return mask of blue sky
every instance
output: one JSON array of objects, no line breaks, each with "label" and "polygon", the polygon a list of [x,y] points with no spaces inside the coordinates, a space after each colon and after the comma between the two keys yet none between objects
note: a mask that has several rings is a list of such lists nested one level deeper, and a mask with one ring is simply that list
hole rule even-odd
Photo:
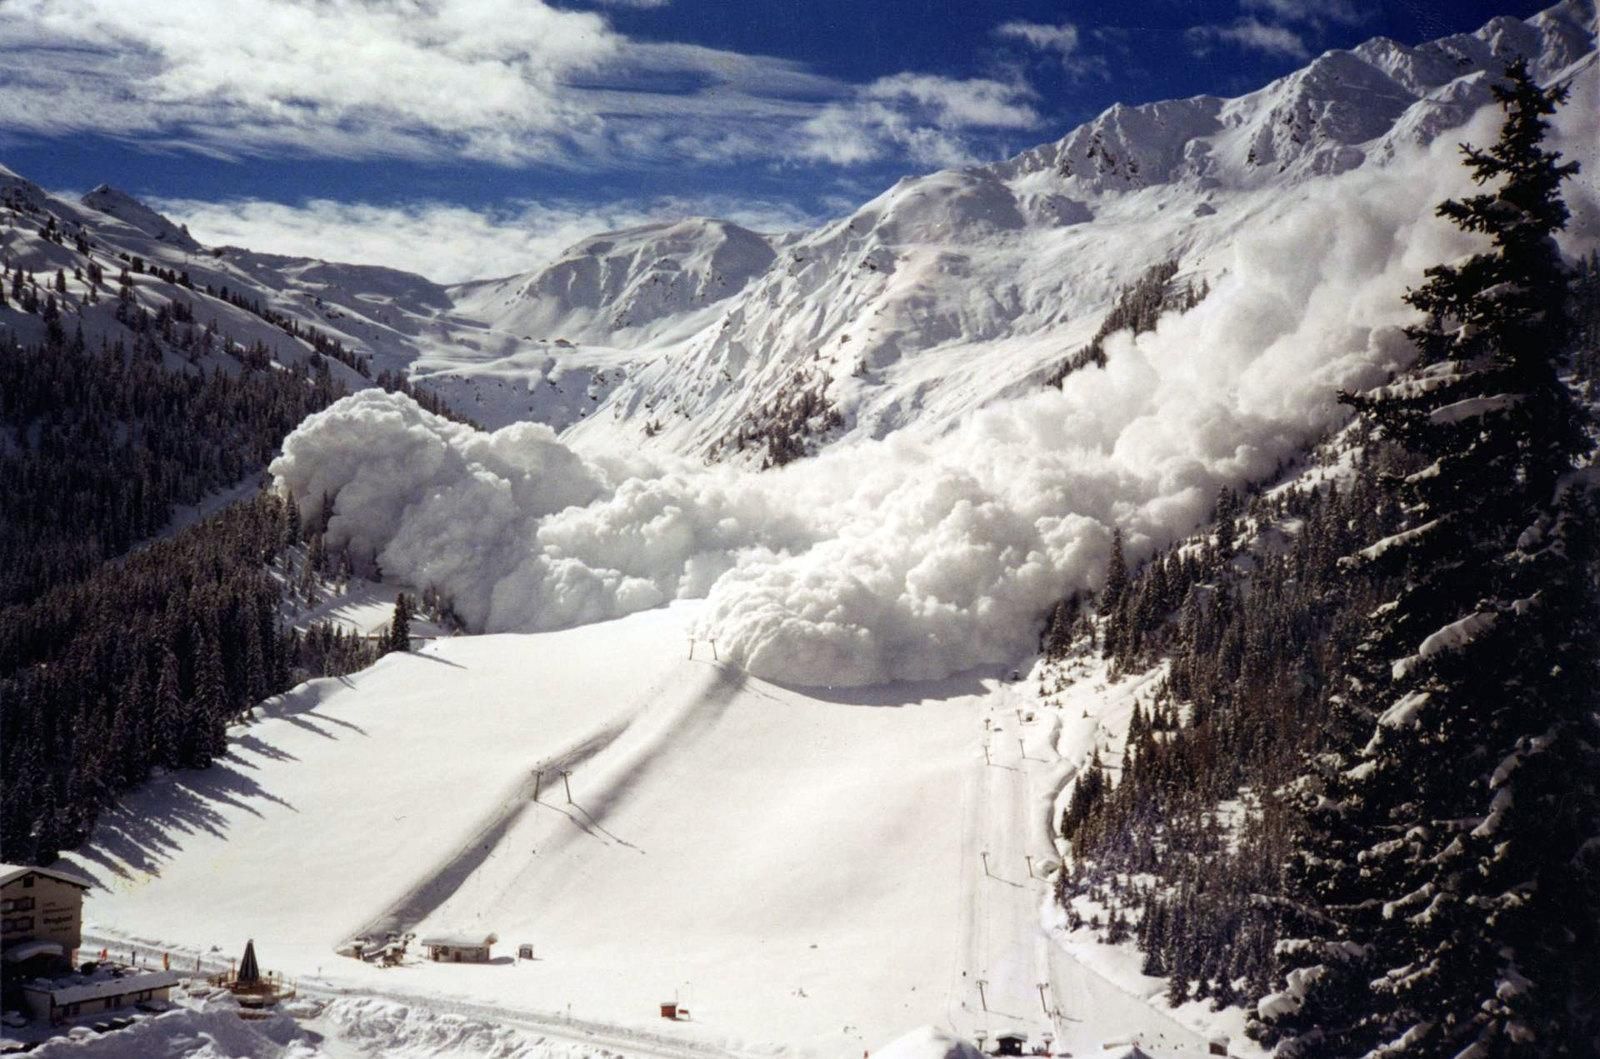
[{"label": "blue sky", "polygon": [[[0,161],[49,188],[80,191],[105,181],[157,202],[192,225],[201,239],[404,264],[446,279],[543,255],[590,230],[686,212],[717,212],[764,228],[792,226],[849,209],[905,174],[1000,157],[1057,137],[1109,105],[1205,93],[1237,96],[1301,65],[1316,53],[1382,34],[1410,43],[1476,28],[1499,13],[1526,18],[1545,4],[1464,0],[1159,0],[1121,5],[1002,0],[240,0],[0,0]],[[440,253],[430,260],[417,247],[431,236]],[[438,243],[440,229],[457,233],[450,247]]]}]

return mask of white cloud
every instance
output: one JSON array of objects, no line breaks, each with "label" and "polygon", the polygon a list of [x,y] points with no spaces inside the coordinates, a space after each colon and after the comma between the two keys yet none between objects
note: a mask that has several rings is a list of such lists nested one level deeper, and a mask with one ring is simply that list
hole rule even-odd
[{"label": "white cloud", "polygon": [[1188,41],[1202,55],[1215,43],[1222,42],[1274,56],[1301,59],[1309,58],[1311,53],[1306,41],[1300,33],[1283,26],[1267,24],[1254,17],[1243,17],[1228,25],[1209,25],[1193,27],[1187,31]]},{"label": "white cloud", "polygon": [[[780,160],[788,157],[797,130],[833,102],[855,98],[856,87],[786,60],[683,44],[634,40],[614,30],[603,12],[574,10],[535,0],[215,0],[189,5],[161,0],[7,0],[0,28],[0,128],[54,137],[90,130],[147,144],[173,144],[223,157],[289,153],[334,157],[464,158],[506,164],[539,163],[583,167]],[[910,129],[889,143],[916,144],[922,135]]]},{"label": "white cloud", "polygon": [[[0,47],[15,75],[1,117],[11,127],[84,128],[135,133],[171,128],[192,130],[201,142],[230,142],[236,130],[246,151],[258,143],[287,147],[308,136],[312,150],[328,149],[335,134],[345,134],[358,152],[416,153],[424,136],[445,140],[467,155],[494,158],[520,150],[540,154],[551,138],[595,135],[596,121],[558,90],[563,79],[599,69],[625,46],[599,16],[517,0],[449,1],[423,6],[388,0],[333,5],[276,0],[214,0],[203,5],[145,0],[20,0],[0,25]],[[69,107],[38,107],[43,96],[66,88]],[[110,104],[109,114],[95,114],[92,104]]]},{"label": "white cloud", "polygon": [[1369,16],[1367,11],[1349,0],[1243,0],[1243,9],[1261,11],[1281,20],[1321,26],[1328,23],[1354,25],[1365,21]]},{"label": "white cloud", "polygon": [[445,283],[527,271],[553,259],[578,240],[599,232],[692,215],[719,216],[759,231],[783,231],[809,226],[818,220],[790,209],[732,199],[665,198],[647,201],[615,201],[599,206],[566,202],[517,204],[482,210],[435,201],[392,205],[313,200],[297,205],[252,199],[215,201],[180,199],[155,200],[152,204],[177,222],[187,224],[194,237],[208,245],[236,245],[256,251],[405,269]]},{"label": "white cloud", "polygon": [[1070,23],[1056,25],[1018,21],[1009,21],[997,27],[994,32],[999,37],[1020,40],[1037,49],[1057,51],[1064,56],[1069,56],[1078,50],[1080,35],[1076,26]]},{"label": "white cloud", "polygon": [[1026,129],[1038,124],[1038,113],[1021,101],[1030,94],[1022,86],[985,79],[960,80],[925,74],[901,73],[880,79],[867,86],[862,93],[866,98],[898,102],[905,101],[926,108],[933,123],[941,128],[980,127]]},{"label": "white cloud", "polygon": [[952,166],[970,163],[974,158],[969,134],[970,130],[1031,129],[1040,123],[1039,115],[1029,102],[1034,94],[1026,85],[985,79],[955,79],[926,74],[902,73],[879,79],[861,88],[853,99],[828,105],[804,124],[802,151],[809,157],[846,165],[875,160],[899,152],[924,165]]},{"label": "white cloud", "polygon": [[1081,33],[1073,23],[1049,24],[1013,20],[1003,23],[993,31],[997,37],[1021,42],[1037,50],[1055,53],[1063,69],[1077,77],[1092,76],[1109,77],[1109,69],[1103,56],[1085,56],[1081,49]]},{"label": "white cloud", "polygon": [[1188,40],[1196,52],[1203,55],[1214,45],[1224,43],[1273,56],[1304,60],[1311,56],[1313,44],[1331,24],[1356,25],[1368,20],[1369,11],[1354,0],[1241,0],[1241,9],[1247,12],[1259,12],[1264,18],[1251,14],[1242,15],[1230,23],[1195,26],[1187,32]]}]

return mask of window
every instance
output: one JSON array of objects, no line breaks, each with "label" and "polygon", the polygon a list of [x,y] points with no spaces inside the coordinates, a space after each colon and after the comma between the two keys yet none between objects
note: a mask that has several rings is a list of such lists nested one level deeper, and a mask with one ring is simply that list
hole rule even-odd
[{"label": "window", "polygon": [[7,913],[29,911],[33,909],[35,904],[35,899],[31,896],[6,899],[0,903],[0,912]]},{"label": "window", "polygon": [[32,875],[28,875],[23,878],[23,884],[24,888],[32,888],[35,883],[35,877]]},{"label": "window", "polygon": [[28,916],[0,919],[0,932],[7,933],[33,930],[34,917]]}]

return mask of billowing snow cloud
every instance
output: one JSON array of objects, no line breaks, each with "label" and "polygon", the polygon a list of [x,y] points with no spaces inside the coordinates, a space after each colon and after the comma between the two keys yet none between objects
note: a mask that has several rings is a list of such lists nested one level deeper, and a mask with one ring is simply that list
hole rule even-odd
[{"label": "billowing snow cloud", "polygon": [[[1349,174],[1301,191],[1211,265],[1213,292],[1199,307],[1134,340],[1123,333],[1108,342],[1109,366],[1073,374],[1061,392],[1050,390],[983,409],[940,438],[895,436],[836,447],[817,458],[765,473],[575,452],[542,427],[521,424],[488,435],[430,416],[403,397],[363,392],[308,420],[288,441],[272,472],[309,514],[326,492],[335,501],[331,540],[377,558],[387,576],[442,589],[475,628],[491,631],[544,629],[609,618],[679,597],[708,597],[700,631],[752,674],[798,685],[851,685],[934,677],[1018,658],[1032,649],[1044,610],[1066,591],[1100,584],[1112,526],[1121,526],[1137,556],[1180,536],[1205,517],[1218,487],[1262,478],[1337,420],[1336,389],[1376,382],[1411,356],[1398,326],[1411,318],[1400,297],[1425,266],[1471,250],[1467,237],[1432,217],[1433,204],[1467,186],[1449,145],[1439,144],[1423,161]],[[1480,142],[1493,132],[1481,122],[1465,132]]]}]

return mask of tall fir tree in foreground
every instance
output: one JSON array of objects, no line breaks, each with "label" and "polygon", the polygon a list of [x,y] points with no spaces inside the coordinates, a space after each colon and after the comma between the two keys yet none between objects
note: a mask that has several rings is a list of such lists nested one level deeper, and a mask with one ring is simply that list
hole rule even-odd
[{"label": "tall fir tree in foreground", "polygon": [[1600,949],[1600,641],[1591,484],[1586,416],[1560,375],[1572,335],[1566,274],[1553,238],[1569,216],[1559,189],[1578,168],[1542,146],[1549,117],[1566,98],[1565,88],[1540,89],[1519,61],[1494,92],[1506,114],[1499,141],[1487,150],[1462,148],[1481,193],[1441,204],[1439,214],[1491,243],[1483,253],[1427,270],[1428,283],[1406,297],[1427,319],[1409,332],[1419,352],[1417,366],[1389,385],[1341,399],[1353,406],[1378,444],[1394,446],[1411,473],[1387,477],[1380,486],[1406,514],[1404,529],[1343,560],[1350,570],[1398,574],[1401,592],[1373,613],[1369,633],[1345,668],[1328,746],[1302,781],[1301,834],[1288,870],[1301,904],[1289,940],[1281,943],[1282,989],[1261,1001],[1256,1032],[1281,1042],[1284,1059],[1371,1056],[1593,1056],[1600,1010],[1594,956]]}]

